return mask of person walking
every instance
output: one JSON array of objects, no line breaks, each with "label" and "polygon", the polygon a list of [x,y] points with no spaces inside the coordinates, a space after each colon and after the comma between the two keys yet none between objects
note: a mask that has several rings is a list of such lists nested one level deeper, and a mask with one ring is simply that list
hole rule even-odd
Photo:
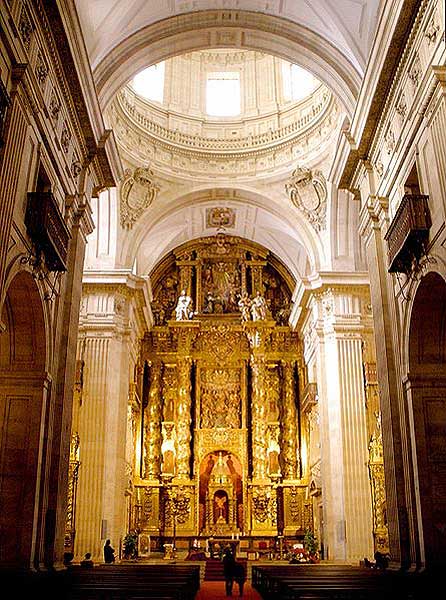
[{"label": "person walking", "polygon": [[242,563],[235,561],[234,570],[234,579],[238,585],[239,591],[239,596],[241,597],[243,596],[243,592],[244,586],[246,579],[246,575],[244,566]]},{"label": "person walking", "polygon": [[236,562],[230,548],[226,548],[224,552],[222,560],[223,564],[223,569],[225,582],[225,586],[226,596],[232,596],[232,592],[235,573],[235,566]]}]

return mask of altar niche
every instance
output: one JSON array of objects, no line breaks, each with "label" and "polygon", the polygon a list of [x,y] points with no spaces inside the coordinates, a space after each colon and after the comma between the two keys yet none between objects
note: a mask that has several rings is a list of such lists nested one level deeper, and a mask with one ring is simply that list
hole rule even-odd
[{"label": "altar niche", "polygon": [[199,498],[199,527],[201,535],[214,536],[219,536],[238,533],[243,529],[243,505],[242,467],[240,462],[234,454],[224,450],[209,453],[203,460],[200,467]]}]

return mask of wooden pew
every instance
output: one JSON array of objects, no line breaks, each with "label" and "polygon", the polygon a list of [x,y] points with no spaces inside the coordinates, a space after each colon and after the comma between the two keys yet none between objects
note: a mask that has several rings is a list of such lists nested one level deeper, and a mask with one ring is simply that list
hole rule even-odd
[{"label": "wooden pew", "polygon": [[404,576],[400,573],[384,571],[377,571],[359,567],[336,565],[277,565],[273,566],[254,566],[252,574],[253,587],[267,600],[275,598],[280,598],[284,600],[324,600],[328,599],[345,600],[396,600],[410,598],[413,580]]},{"label": "wooden pew", "polygon": [[199,570],[199,565],[99,565],[91,569],[73,568],[66,582],[67,600],[149,600],[193,600],[199,588],[200,581]]}]

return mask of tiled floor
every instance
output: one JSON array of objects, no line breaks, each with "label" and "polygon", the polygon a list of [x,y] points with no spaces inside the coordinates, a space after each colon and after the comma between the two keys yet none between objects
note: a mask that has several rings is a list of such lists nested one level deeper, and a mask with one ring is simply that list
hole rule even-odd
[{"label": "tiled floor", "polygon": [[[224,600],[228,598],[225,593],[225,585],[224,581],[203,581],[195,600]],[[262,598],[258,592],[252,588],[248,582],[244,585],[243,596],[244,600],[262,600]],[[239,598],[239,593],[238,586],[234,585],[232,597],[233,599]]]}]

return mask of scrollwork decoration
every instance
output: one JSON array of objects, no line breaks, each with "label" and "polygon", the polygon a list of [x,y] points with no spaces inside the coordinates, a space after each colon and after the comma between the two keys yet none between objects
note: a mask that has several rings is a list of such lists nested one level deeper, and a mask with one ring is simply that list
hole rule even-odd
[{"label": "scrollwork decoration", "polygon": [[129,168],[125,172],[125,176],[121,186],[120,211],[120,220],[122,228],[131,229],[147,208],[151,205],[159,191],[159,187],[155,184],[153,172],[148,168],[137,168],[132,172]]},{"label": "scrollwork decoration", "polygon": [[327,193],[327,187],[325,178],[321,171],[316,170],[312,171],[308,168],[298,166],[294,171],[289,181],[285,186],[286,192],[293,203],[305,216],[307,219],[317,231],[325,229],[326,225]]}]

